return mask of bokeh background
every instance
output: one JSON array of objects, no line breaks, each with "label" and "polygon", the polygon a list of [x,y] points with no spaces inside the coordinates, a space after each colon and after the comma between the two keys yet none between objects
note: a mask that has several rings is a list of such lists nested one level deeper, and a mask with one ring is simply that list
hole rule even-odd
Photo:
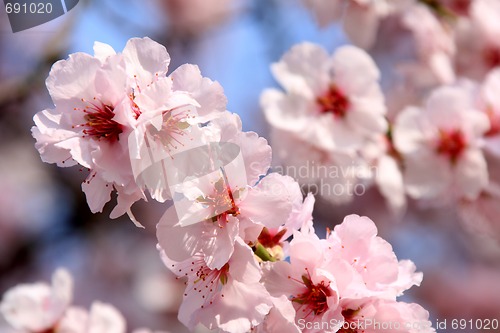
[{"label": "bokeh background", "polygon": [[[64,169],[42,163],[31,136],[32,118],[35,113],[53,105],[44,84],[52,63],[74,52],[92,53],[93,41],[101,41],[121,50],[129,38],[148,36],[166,46],[172,58],[171,70],[184,63],[197,63],[204,75],[221,83],[228,98],[228,109],[241,115],[244,130],[252,130],[267,138],[268,132],[259,104],[259,96],[264,88],[276,86],[268,67],[294,44],[306,40],[321,44],[330,51],[348,42],[340,27],[335,25],[320,29],[299,0],[83,0],[68,14],[41,26],[15,34],[11,32],[6,13],[0,9],[0,295],[15,284],[49,279],[56,267],[68,267],[75,279],[75,304],[87,307],[95,300],[111,303],[125,315],[129,331],[140,327],[177,332],[187,331],[176,319],[182,288],[162,265],[156,249],[155,226],[165,207],[155,203],[135,204],[134,211],[147,228],[138,230],[127,218],[112,220],[108,219],[111,203],[102,214],[91,214],[79,185],[87,175],[76,168]],[[454,209],[421,208],[411,202],[405,215],[396,219],[388,214],[378,194],[370,192],[346,206],[332,206],[319,200],[315,213],[318,231],[339,223],[346,214],[355,213],[371,217],[378,225],[382,236],[390,241],[399,259],[412,259],[424,274],[423,286],[409,290],[404,300],[418,302],[430,311],[432,320],[495,318],[500,320],[500,265],[499,234],[491,235],[459,222]],[[0,333],[11,331],[0,318]],[[386,63],[383,72],[391,69]],[[450,329],[438,332],[454,332]]]}]

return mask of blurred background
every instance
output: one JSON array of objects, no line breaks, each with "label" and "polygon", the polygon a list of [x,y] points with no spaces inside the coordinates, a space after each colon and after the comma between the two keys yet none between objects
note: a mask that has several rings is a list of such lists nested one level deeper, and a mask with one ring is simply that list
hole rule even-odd
[{"label": "blurred background", "polygon": [[[32,117],[37,112],[53,106],[44,83],[52,64],[74,52],[92,53],[93,41],[105,42],[120,51],[129,38],[148,36],[166,46],[172,58],[170,71],[185,62],[199,65],[203,75],[221,83],[228,99],[228,110],[241,115],[244,130],[252,130],[267,138],[268,132],[259,104],[259,96],[263,89],[277,85],[270,74],[269,66],[294,44],[305,40],[321,44],[330,51],[347,42],[341,28],[334,24],[320,30],[311,14],[299,0],[83,0],[67,14],[41,26],[12,34],[6,13],[0,9],[0,294],[20,282],[48,281],[55,268],[63,266],[70,270],[75,279],[75,304],[87,307],[95,300],[111,303],[125,315],[129,331],[140,327],[177,332],[187,332],[175,317],[183,290],[162,264],[156,249],[155,226],[165,207],[152,203],[135,205],[133,210],[147,228],[139,230],[126,218],[111,221],[108,216],[113,203],[108,204],[102,214],[91,214],[80,186],[86,174],[75,168],[62,169],[42,162],[31,138]],[[349,205],[338,207],[319,201],[315,213],[317,231],[339,224],[347,213],[370,216],[379,226],[381,236],[391,242],[399,259],[411,259],[424,274],[423,287],[411,289],[402,299],[419,303],[430,311],[432,320],[490,318],[500,319],[500,256],[497,227],[495,237],[459,223],[454,209],[422,209],[411,202],[404,216],[396,219],[388,215],[378,194],[369,192]],[[0,320],[0,332],[9,332],[8,326]]]}]

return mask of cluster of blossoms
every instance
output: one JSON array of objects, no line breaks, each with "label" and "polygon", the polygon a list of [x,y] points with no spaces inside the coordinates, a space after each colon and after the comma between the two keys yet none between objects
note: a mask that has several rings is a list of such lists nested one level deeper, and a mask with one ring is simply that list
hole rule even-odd
[{"label": "cluster of blossoms", "polygon": [[[272,130],[271,136],[277,163],[286,168],[286,173],[296,175],[301,185],[313,185],[324,198],[337,203],[347,202],[374,184],[396,213],[404,210],[408,197],[426,205],[458,205],[459,209],[480,205],[482,200],[498,200],[500,182],[494,170],[499,160],[500,108],[498,99],[500,55],[498,43],[500,12],[500,2],[493,0],[453,0],[363,1],[359,0],[331,1],[307,1],[322,25],[343,15],[346,32],[353,42],[371,51],[373,59],[381,60],[380,66],[386,78],[384,88],[385,100],[379,80],[379,69],[368,52],[352,46],[339,47],[331,56],[318,45],[305,43],[294,46],[272,68],[275,77],[285,91],[270,88],[262,94],[261,105]],[[383,40],[377,41],[375,33],[368,37],[365,27],[375,24],[387,25]],[[299,168],[306,163],[313,163],[320,172],[302,175]],[[351,15],[369,23],[362,24]],[[361,39],[369,40],[369,43],[356,42]]]},{"label": "cluster of blossoms", "polygon": [[[164,264],[186,284],[178,319],[192,330],[199,324],[225,332],[373,332],[394,329],[400,332],[434,332],[425,310],[418,305],[399,302],[396,298],[411,286],[420,284],[422,277],[411,261],[398,261],[390,245],[378,236],[375,224],[369,218],[350,215],[322,240],[315,235],[312,216],[314,196],[309,194],[304,198],[298,182],[288,176],[270,172],[272,150],[266,140],[253,132],[243,132],[239,116],[225,111],[226,101],[221,86],[202,76],[195,65],[183,65],[167,76],[169,57],[164,47],[147,38],[130,40],[121,54],[104,44],[95,44],[95,55],[75,54],[53,66],[47,84],[56,108],[37,113],[33,130],[37,147],[44,161],[64,166],[79,164],[91,172],[82,187],[92,212],[101,211],[114,189],[118,195],[118,204],[112,212],[112,218],[127,213],[136,222],[129,208],[136,200],[149,198],[170,204],[157,226],[158,248]],[[382,140],[388,129],[384,99],[378,84],[379,72],[370,57],[355,47],[343,47],[331,58],[315,45],[305,44],[297,47],[272,69],[289,92],[270,91],[264,101],[274,112],[266,112],[270,119],[284,118],[282,132],[300,133],[303,140],[313,147],[311,151],[332,164],[355,158],[362,163],[376,151],[384,151],[387,159],[375,157],[369,161],[393,170],[397,164],[390,154],[391,146]],[[10,323],[29,332],[58,331],[68,323],[88,328],[106,313],[113,313],[115,328],[102,328],[101,332],[121,332],[124,323],[110,306],[95,305],[89,314],[69,308],[70,280],[65,272],[57,272],[52,290],[47,285],[37,287],[41,296],[29,301],[35,305],[18,310],[27,287],[18,287],[5,295],[2,310]],[[42,318],[35,328],[28,325],[31,311]],[[307,108],[317,104],[317,110],[311,114]],[[284,112],[283,107],[294,113],[293,117]]]},{"label": "cluster of blossoms", "polygon": [[[73,283],[71,275],[65,269],[59,269],[54,272],[51,285],[41,282],[30,284],[21,284],[6,292],[0,305],[0,311],[10,325],[20,332],[98,333],[96,332],[121,333],[126,333],[126,320],[117,309],[111,305],[97,301],[93,302],[89,310],[76,306],[71,305],[73,294]],[[133,333],[152,333],[146,329],[136,329]]]},{"label": "cluster of blossoms", "polygon": [[169,198],[164,184],[147,176],[160,166],[161,159],[152,161],[144,153],[143,145],[151,145],[150,151],[154,150],[154,145],[160,143],[167,155],[178,147],[191,143],[193,138],[202,138],[197,125],[209,120],[212,115],[225,111],[226,101],[221,85],[201,76],[197,66],[187,64],[166,76],[170,58],[165,48],[148,38],[129,40],[122,53],[117,53],[108,45],[96,42],[94,46],[94,56],[82,53],[73,54],[66,60],[62,60],[54,64],[46,83],[56,108],[37,113],[34,118],[35,126],[32,130],[36,145],[44,161],[66,167],[78,164],[89,170],[89,175],[82,185],[92,212],[100,212],[111,197],[111,192],[117,191],[117,205],[110,214],[112,219],[127,213],[138,224],[131,212],[130,208],[133,203],[145,198],[145,190],[149,191],[153,199],[164,201]]}]

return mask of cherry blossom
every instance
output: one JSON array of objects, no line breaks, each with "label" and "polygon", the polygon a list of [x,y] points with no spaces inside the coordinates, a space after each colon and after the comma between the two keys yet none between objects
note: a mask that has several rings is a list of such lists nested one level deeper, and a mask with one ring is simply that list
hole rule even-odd
[{"label": "cherry blossom", "polygon": [[441,87],[432,92],[423,108],[411,106],[403,110],[396,120],[394,127],[394,138],[395,146],[404,158],[404,178],[407,194],[417,199],[437,199],[442,202],[464,197],[470,199],[475,199],[488,183],[488,175],[486,162],[481,151],[481,138],[489,129],[488,117],[474,107],[471,94],[466,88],[454,87]]},{"label": "cherry blossom", "polygon": [[72,294],[73,282],[69,273],[63,269],[59,269],[52,275],[52,284],[50,285],[41,282],[32,284],[21,284],[7,291],[4,295],[0,306],[0,310],[7,322],[17,330],[32,332],[42,332],[51,328],[59,322],[72,301]]},{"label": "cherry blossom", "polygon": [[340,258],[350,264],[362,278],[367,294],[374,294],[378,297],[393,299],[414,285],[420,285],[423,277],[422,273],[415,272],[416,268],[412,262],[407,260],[398,261],[389,243],[383,239],[377,236],[377,229],[375,223],[367,217],[361,217],[357,215],[348,215],[344,220],[342,224],[336,226],[327,239],[328,254],[335,258]]},{"label": "cherry blossom", "polygon": [[[364,147],[386,133],[388,126],[385,117],[386,109],[378,81],[380,74],[373,60],[362,50],[352,46],[340,47],[331,57],[320,46],[309,43],[303,43],[295,46],[282,57],[281,61],[272,65],[272,73],[285,89],[286,93],[275,89],[266,89],[261,97],[261,104],[265,115],[272,128],[271,136],[276,153],[276,162],[292,172],[284,172],[297,179],[301,185],[314,184],[320,189],[319,194],[331,201],[341,203],[351,200],[355,188],[365,177],[369,164],[363,157],[361,151]],[[299,174],[298,170],[305,167],[311,170],[305,175]],[[327,175],[321,175],[320,169],[326,169]]]},{"label": "cherry blossom", "polygon": [[[270,294],[275,297],[286,296],[292,303],[295,309],[295,321],[302,319],[308,322],[324,322],[337,321],[341,325],[342,321],[341,312],[339,305],[339,292],[336,280],[335,271],[337,269],[342,270],[343,267],[326,267],[322,264],[323,258],[319,242],[310,241],[306,242],[297,242],[295,238],[290,245],[290,251],[291,263],[283,261],[274,263],[264,271],[263,282]],[[336,332],[340,326],[330,328],[329,332]],[[319,332],[322,330],[302,330],[308,332]]]},{"label": "cherry blossom", "polygon": [[348,151],[359,147],[372,136],[387,131],[387,123],[384,117],[386,110],[383,96],[378,83],[380,73],[370,56],[362,50],[352,46],[339,47],[331,57],[321,46],[309,43],[303,43],[295,46],[283,56],[280,62],[273,64],[271,68],[275,77],[287,93],[274,89],[265,90],[261,98],[261,103],[267,119],[273,127],[291,132],[305,141],[325,150],[336,151]]},{"label": "cherry blossom", "polygon": [[234,245],[234,250],[230,258],[224,266],[219,269],[211,269],[206,264],[202,253],[198,253],[184,261],[180,262],[171,261],[162,251],[162,258],[166,266],[181,278],[187,278],[184,299],[179,310],[179,320],[192,330],[199,322],[210,329],[218,328],[224,332],[239,333],[248,332],[252,326],[256,326],[261,323],[269,312],[272,304],[269,294],[260,282],[261,274],[260,269],[250,248],[245,244],[241,238],[236,238]]}]

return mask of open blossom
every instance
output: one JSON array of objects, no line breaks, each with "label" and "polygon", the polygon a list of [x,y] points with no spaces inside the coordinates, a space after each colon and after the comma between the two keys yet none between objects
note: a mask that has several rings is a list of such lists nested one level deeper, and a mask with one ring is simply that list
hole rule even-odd
[{"label": "open blossom", "polygon": [[331,56],[320,46],[309,43],[303,43],[295,46],[283,56],[280,62],[273,64],[271,68],[276,79],[285,89],[285,93],[275,89],[265,90],[261,98],[261,103],[267,119],[273,127],[290,132],[302,139],[322,149],[332,151],[348,151],[358,148],[370,138],[387,130],[387,123],[384,117],[386,109],[378,81],[380,77],[379,70],[369,55],[362,50],[352,46],[342,46]]},{"label": "open blossom", "polygon": [[416,268],[414,264],[408,260],[398,261],[390,244],[382,238],[377,236],[377,229],[373,221],[366,217],[362,217],[355,215],[348,215],[344,220],[342,224],[335,226],[334,231],[327,237],[326,246],[328,248],[327,255],[333,258],[338,258],[349,263],[362,278],[363,283],[366,288],[364,292],[370,295],[375,295],[380,298],[394,299],[398,296],[402,295],[404,291],[410,288],[414,285],[420,285],[423,277],[422,273],[415,272]]},{"label": "open blossom", "polygon": [[[361,151],[366,146],[384,136],[388,127],[385,117],[386,109],[383,96],[378,82],[380,74],[374,62],[363,50],[350,46],[340,47],[331,57],[320,46],[308,43],[303,43],[293,47],[279,62],[272,65],[273,74],[284,88],[285,92],[274,89],[268,89],[261,95],[261,104],[266,118],[272,127],[272,139],[277,163],[282,165],[291,172],[284,172],[298,180],[301,185],[313,185],[319,191],[310,190],[335,203],[343,203],[351,200],[358,184],[373,176],[368,175],[370,164],[380,156],[370,157],[370,161],[366,160]],[[311,170],[305,174],[296,171],[305,167]]]},{"label": "open blossom", "polygon": [[206,264],[202,253],[198,253],[184,261],[178,262],[172,261],[162,253],[162,257],[166,266],[181,278],[187,278],[183,302],[179,310],[179,320],[192,330],[199,322],[210,329],[220,328],[223,332],[240,333],[246,333],[254,326],[259,325],[270,311],[272,302],[268,292],[260,282],[261,274],[259,267],[252,251],[241,239],[237,237],[231,257],[225,265],[219,269],[211,269]]},{"label": "open blossom", "polygon": [[72,301],[72,278],[66,270],[60,269],[53,274],[51,286],[45,283],[21,284],[11,289],[4,294],[0,307],[0,311],[8,323],[18,330],[33,332],[42,332],[51,328],[59,322]]},{"label": "open blossom", "polygon": [[[290,263],[283,261],[273,263],[264,272],[263,282],[270,294],[275,297],[286,296],[292,304],[295,310],[295,321],[303,320],[307,322],[316,323],[336,321],[341,325],[342,321],[341,310],[339,306],[340,297],[337,282],[337,274],[344,270],[346,266],[335,266],[325,267],[321,247],[318,239],[297,242],[295,238],[290,245]],[[336,332],[340,326],[335,326],[323,332]],[[324,330],[302,330],[306,332],[320,332]]]},{"label": "open blossom", "polygon": [[394,127],[394,138],[395,146],[404,158],[404,177],[407,193],[412,197],[418,199],[438,199],[442,201],[460,198],[475,199],[488,183],[488,175],[487,166],[481,148],[481,138],[490,128],[488,117],[474,107],[470,91],[464,88],[456,87],[442,87],[432,92],[423,108],[410,106],[403,110],[396,120]]}]

